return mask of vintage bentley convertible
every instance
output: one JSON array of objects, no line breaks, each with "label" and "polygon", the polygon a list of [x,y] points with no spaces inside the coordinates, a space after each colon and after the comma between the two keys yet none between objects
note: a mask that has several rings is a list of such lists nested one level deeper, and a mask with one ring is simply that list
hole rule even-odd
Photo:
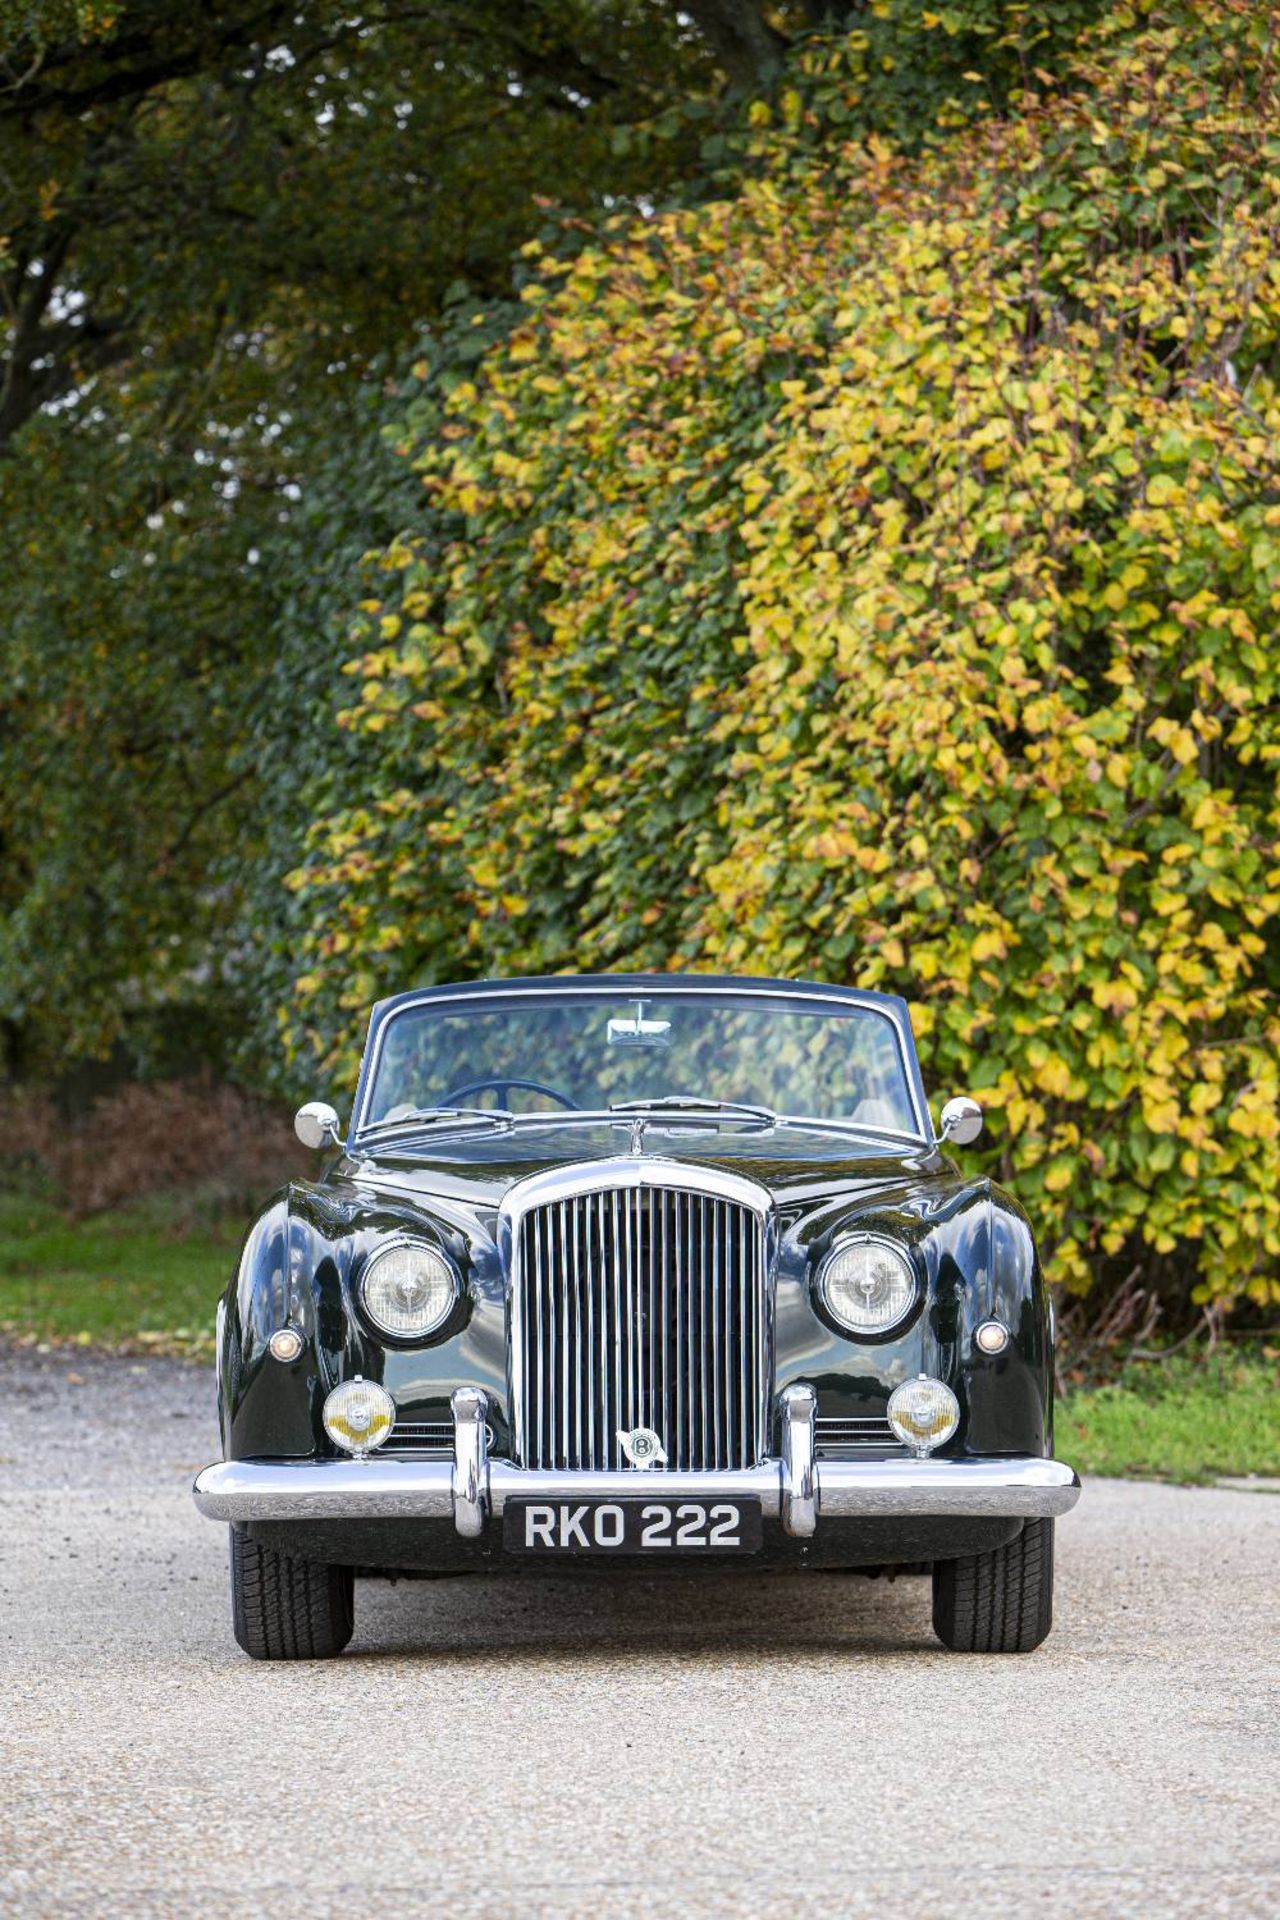
[{"label": "vintage bentley convertible", "polygon": [[1027,1652],[1051,1625],[1054,1518],[1076,1503],[1079,1479],[1052,1455],[1052,1307],[1026,1216],[986,1177],[966,1177],[947,1152],[974,1139],[982,1118],[972,1099],[951,1100],[934,1135],[904,1001],[885,995],[764,979],[623,975],[471,984],[404,993],[375,1007],[348,1133],[323,1103],[300,1109],[299,1136],[330,1155],[317,1181],[290,1185],[254,1224],[218,1314],[218,1396],[225,1458],[195,1480],[199,1511],[230,1526],[234,1632],[247,1653],[263,1659],[335,1655],[352,1636],[355,1573],[432,1573],[615,1564],[614,1573],[680,1562],[842,1569],[931,1568],[934,1630],[950,1649]]}]

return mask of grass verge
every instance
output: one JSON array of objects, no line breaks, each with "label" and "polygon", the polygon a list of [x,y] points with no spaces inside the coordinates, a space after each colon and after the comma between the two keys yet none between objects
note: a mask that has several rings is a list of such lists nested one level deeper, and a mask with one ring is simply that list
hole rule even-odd
[{"label": "grass verge", "polygon": [[1180,1355],[1156,1362],[1131,1364],[1117,1383],[1069,1393],[1056,1412],[1057,1452],[1085,1475],[1156,1477],[1197,1484],[1235,1475],[1280,1476],[1280,1371],[1274,1349],[1260,1347],[1249,1355]]},{"label": "grass verge", "polygon": [[0,1332],[11,1340],[212,1357],[214,1313],[243,1235],[243,1223],[230,1217],[202,1217],[157,1199],[71,1222],[47,1199],[0,1193]]}]

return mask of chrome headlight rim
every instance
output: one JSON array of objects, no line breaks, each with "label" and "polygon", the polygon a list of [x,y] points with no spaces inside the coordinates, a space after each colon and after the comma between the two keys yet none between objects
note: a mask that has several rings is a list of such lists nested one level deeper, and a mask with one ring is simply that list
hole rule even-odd
[{"label": "chrome headlight rim", "polygon": [[[877,1346],[899,1338],[918,1315],[924,1300],[925,1292],[920,1267],[913,1248],[906,1242],[887,1233],[870,1229],[853,1229],[839,1233],[819,1263],[814,1280],[814,1296],[827,1322],[846,1341]],[[900,1314],[884,1326],[870,1330],[856,1329],[833,1306],[828,1291],[829,1272],[837,1259],[859,1244],[882,1248],[901,1261],[909,1276],[910,1298]]]},{"label": "chrome headlight rim", "polygon": [[[451,1332],[463,1295],[462,1280],[456,1263],[440,1244],[425,1235],[404,1232],[382,1238],[363,1260],[355,1290],[361,1314],[381,1345],[390,1347],[413,1348],[431,1344]],[[389,1328],[378,1317],[367,1297],[368,1284],[380,1261],[393,1253],[407,1250],[425,1254],[440,1262],[447,1272],[451,1283],[451,1293],[446,1309],[425,1329],[409,1332]]]}]

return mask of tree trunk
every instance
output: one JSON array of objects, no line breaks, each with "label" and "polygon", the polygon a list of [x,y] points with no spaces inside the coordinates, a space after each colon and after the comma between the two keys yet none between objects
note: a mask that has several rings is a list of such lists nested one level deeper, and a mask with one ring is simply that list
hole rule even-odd
[{"label": "tree trunk", "polygon": [[761,0],[686,0],[686,9],[736,93],[759,93],[767,90],[777,75],[787,43],[764,18]]}]

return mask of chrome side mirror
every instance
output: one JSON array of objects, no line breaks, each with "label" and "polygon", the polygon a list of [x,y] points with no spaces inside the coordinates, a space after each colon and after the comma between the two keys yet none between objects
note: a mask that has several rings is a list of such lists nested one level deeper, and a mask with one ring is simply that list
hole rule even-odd
[{"label": "chrome side mirror", "polygon": [[960,1147],[970,1144],[980,1136],[983,1125],[983,1113],[977,1102],[968,1096],[959,1096],[948,1101],[941,1111],[941,1127],[938,1137],[938,1144],[949,1141]]},{"label": "chrome side mirror", "polygon": [[338,1115],[334,1108],[327,1103],[316,1101],[307,1103],[300,1107],[295,1116],[294,1126],[297,1137],[307,1148],[320,1149],[329,1144],[338,1144],[340,1139]]}]

